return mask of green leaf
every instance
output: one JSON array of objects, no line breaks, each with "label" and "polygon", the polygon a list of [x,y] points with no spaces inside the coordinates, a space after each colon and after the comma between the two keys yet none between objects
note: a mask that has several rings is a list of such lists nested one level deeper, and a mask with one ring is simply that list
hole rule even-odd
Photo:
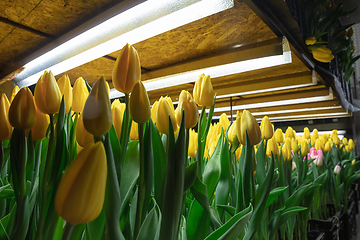
[{"label": "green leaf", "polygon": [[295,206],[283,210],[280,217],[278,224],[278,228],[279,227],[283,224],[290,218],[298,213],[298,212],[303,211],[307,209],[306,207],[296,206]]},{"label": "green leaf", "polygon": [[208,234],[210,226],[210,217],[208,213],[204,211],[204,209],[196,199],[194,199],[191,205],[187,221],[187,225],[186,229],[187,239],[190,240],[200,240],[205,239],[205,238]]},{"label": "green leaf", "polygon": [[241,165],[243,179],[242,180],[242,194],[245,207],[246,205],[247,207],[250,203],[252,187],[252,180],[251,182],[253,172],[252,155],[253,151],[253,147],[250,143],[247,132],[246,130],[246,145],[244,146],[243,147],[242,151],[244,151],[244,161],[242,167]]},{"label": "green leaf", "polygon": [[251,205],[249,207],[238,213],[233,217],[228,220],[223,226],[219,228],[208,236],[205,240],[228,240],[237,239],[237,238],[241,233],[244,229],[247,223],[252,215],[252,211],[253,209]]},{"label": "green leaf", "polygon": [[193,185],[196,180],[196,176],[197,164],[198,163],[194,162],[193,163],[186,167],[185,170],[185,175],[184,188],[184,192],[185,192]]},{"label": "green leaf", "polygon": [[236,208],[232,206],[224,205],[217,205],[217,208],[220,208],[224,210],[232,216],[234,216],[236,213]]},{"label": "green leaf", "polygon": [[284,187],[280,187],[273,189],[272,189],[270,193],[267,201],[266,208],[268,208],[276,198],[280,195],[287,189],[288,189],[288,186]]},{"label": "green leaf", "polygon": [[160,209],[156,203],[155,204],[155,205],[147,215],[140,229],[137,239],[140,240],[158,240],[159,238],[161,222],[161,213]]},{"label": "green leaf", "polygon": [[121,175],[121,156],[120,143],[115,130],[114,125],[112,125],[109,131],[110,140],[111,146],[113,152],[113,156],[114,158],[116,171],[119,182],[119,186],[120,185]]},{"label": "green leaf", "polygon": [[255,176],[258,184],[261,185],[262,185],[266,175],[265,167],[266,163],[266,161],[265,154],[266,156],[265,142],[264,138],[263,137],[257,149],[256,156],[257,163],[256,168],[256,174]]},{"label": "green leaf", "polygon": [[93,221],[89,223],[86,224],[86,229],[89,234],[89,240],[101,240],[102,238],[103,233],[105,225],[105,214],[103,209],[102,211],[98,217]]}]

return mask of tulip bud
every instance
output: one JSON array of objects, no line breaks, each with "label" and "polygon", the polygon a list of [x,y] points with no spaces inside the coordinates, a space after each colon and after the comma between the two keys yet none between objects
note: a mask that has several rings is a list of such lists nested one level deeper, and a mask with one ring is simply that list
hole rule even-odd
[{"label": "tulip bud", "polygon": [[36,122],[32,129],[31,128],[32,136],[33,141],[38,141],[43,140],[46,136],[46,134],[50,120],[49,115],[42,113],[35,105],[36,111]]},{"label": "tulip bud", "polygon": [[306,139],[310,139],[310,132],[308,127],[305,127],[304,129],[304,133],[303,137]]},{"label": "tulip bud", "polygon": [[333,141],[334,139],[334,138],[338,137],[337,130],[336,129],[332,130],[332,132],[330,137]]},{"label": "tulip bud", "polygon": [[262,136],[267,140],[271,138],[274,134],[273,128],[271,123],[268,117],[269,116],[264,116],[262,120],[260,125],[261,131]]},{"label": "tulip bud", "polygon": [[114,66],[112,77],[112,79],[115,89],[121,92],[126,94],[131,92],[136,83],[141,80],[141,71],[140,60],[137,52],[133,46],[127,43],[120,51]]},{"label": "tulip bud", "polygon": [[324,147],[320,139],[316,139],[315,144],[315,149],[318,150],[323,150],[324,148]]},{"label": "tulip bud", "polygon": [[126,104],[124,103],[119,103],[121,102],[117,99],[115,100],[114,100],[111,106],[112,113],[113,117],[113,123],[118,139],[120,139],[121,134],[123,117],[126,106]]},{"label": "tulip bud", "polygon": [[136,122],[132,121],[132,123],[129,136],[130,140],[134,141],[135,140],[139,140],[138,128],[138,124]]},{"label": "tulip bud", "polygon": [[350,165],[355,166],[356,160],[354,160],[356,159],[352,160],[352,164]]},{"label": "tulip bud", "polygon": [[69,112],[71,107],[72,107],[73,97],[72,89],[69,77],[65,73],[57,82],[57,83],[61,92],[61,95],[64,95],[65,105],[65,112],[67,113]]},{"label": "tulip bud", "polygon": [[54,76],[51,71],[49,72],[45,71],[44,73],[39,79],[35,87],[34,96],[37,107],[40,111],[46,114],[54,114],[58,112],[59,112],[60,106],[62,99],[62,95],[58,85]]},{"label": "tulip bud", "polygon": [[282,150],[283,160],[286,161],[291,161],[291,149],[287,146],[289,145],[285,144],[282,146]]},{"label": "tulip bud", "polygon": [[333,137],[333,139],[332,139],[335,144],[335,145],[339,146],[341,142],[339,138],[340,137],[335,136],[337,137]]},{"label": "tulip bud", "polygon": [[315,60],[326,63],[331,62],[331,61],[334,57],[334,54],[333,56],[332,51],[325,46],[322,46],[316,49],[312,50],[312,54]]},{"label": "tulip bud", "polygon": [[240,135],[238,131],[238,138],[243,145],[246,145],[246,131],[251,145],[255,145],[259,143],[261,140],[261,131],[259,126],[256,120],[250,112],[246,110],[243,110],[243,112],[241,116],[240,127]]},{"label": "tulip bud", "polygon": [[285,137],[289,137],[290,139],[295,137],[294,134],[292,127],[288,126],[288,127],[285,133]]},{"label": "tulip bud", "polygon": [[239,144],[239,140],[238,139],[236,129],[237,131],[237,121],[234,121],[230,127],[228,131],[228,139],[231,145],[236,146]]},{"label": "tulip bud", "polygon": [[275,139],[278,144],[281,143],[285,142],[284,141],[284,138],[282,130],[279,128],[278,129],[277,128],[275,132],[274,136],[275,134]]},{"label": "tulip bud", "polygon": [[75,158],[68,168],[63,177],[56,192],[55,203],[55,208],[57,212],[63,219],[72,224],[79,224],[93,221],[101,213],[103,206],[106,186],[107,174],[107,165],[105,149],[101,141],[96,143],[87,145]]},{"label": "tulip bud", "polygon": [[273,155],[277,155],[278,153],[278,147],[275,139],[274,137],[272,138],[267,141],[267,145],[266,154],[270,157],[271,157],[271,153],[273,153]]},{"label": "tulip bud", "polygon": [[316,38],[314,37],[308,37],[305,41],[306,45],[312,45],[316,43]]},{"label": "tulip bud", "polygon": [[156,117],[156,125],[158,129],[161,133],[168,134],[169,126],[169,114],[171,119],[174,130],[174,132],[177,130],[177,126],[175,116],[175,112],[172,103],[170,103],[171,99],[168,100],[162,97],[161,97],[159,101]]},{"label": "tulip bud", "polygon": [[151,111],[151,118],[154,124],[156,123],[156,118],[157,114],[158,104],[159,102],[157,101],[156,100],[152,106]]},{"label": "tulip bud", "polygon": [[219,123],[222,128],[224,131],[225,132],[228,127],[229,127],[230,123],[228,116],[227,117],[226,113],[222,113],[220,116]]},{"label": "tulip bud", "polygon": [[305,156],[309,153],[308,142],[305,140],[304,139],[301,143],[301,149],[300,149],[302,157],[303,156]]},{"label": "tulip bud", "polygon": [[142,82],[138,81],[133,88],[130,99],[130,114],[132,119],[139,124],[143,124],[147,122],[150,118],[151,113],[150,108],[150,104],[147,92]]},{"label": "tulip bud", "polygon": [[340,172],[341,168],[339,165],[336,165],[334,169],[334,174],[336,175]]},{"label": "tulip bud", "polygon": [[197,79],[194,86],[193,92],[193,96],[196,103],[200,106],[206,106],[204,107],[212,106],[214,103],[214,95],[213,88],[211,82],[210,76],[209,75],[201,74]]},{"label": "tulip bud", "polygon": [[329,141],[327,142],[326,143],[324,149],[324,151],[328,152],[331,151],[332,147],[332,145],[330,141]]},{"label": "tulip bud", "polygon": [[112,125],[112,114],[110,101],[108,92],[106,86],[104,75],[97,81],[96,81],[86,101],[85,106],[83,112],[83,119],[84,125],[87,131],[91,133],[96,137],[100,137],[109,131]]},{"label": "tulip bud", "polygon": [[346,137],[343,137],[341,141],[344,145],[347,145],[348,143],[348,141]]},{"label": "tulip bud", "polygon": [[9,112],[10,104],[7,97],[5,93],[3,93],[2,95],[1,93],[0,104],[0,141],[4,141],[5,140],[10,139],[12,134],[13,128],[9,122],[8,117]]},{"label": "tulip bud", "polygon": [[349,139],[348,144],[349,149],[352,150],[353,150],[355,146],[354,147],[354,143],[352,139]]},{"label": "tulip bud", "polygon": [[23,87],[18,93],[13,100],[12,104],[10,105],[9,112],[8,116],[10,124],[15,128],[21,129],[25,130],[31,128],[35,125],[36,121],[36,113],[35,106],[32,93],[31,92],[27,87]]},{"label": "tulip bud", "polygon": [[80,115],[77,122],[76,129],[76,139],[78,143],[81,147],[84,147],[90,143],[92,143],[94,142],[94,138],[92,134],[85,129],[83,121],[83,114],[80,114]]},{"label": "tulip bud", "polygon": [[310,141],[312,146],[316,143],[317,137],[316,139],[314,135],[311,135],[310,137]]},{"label": "tulip bud", "polygon": [[316,157],[314,161],[315,165],[319,167],[323,165],[323,160],[324,158],[322,150],[318,150],[317,153]]},{"label": "tulip bud", "polygon": [[10,103],[11,104],[13,100],[16,95],[20,90],[18,86],[16,84],[14,88],[13,88],[11,97],[9,101]]},{"label": "tulip bud", "polygon": [[199,116],[198,111],[198,107],[195,102],[192,96],[188,91],[182,90],[179,97],[179,101],[178,106],[175,112],[176,122],[177,120],[177,125],[180,126],[181,124],[182,113],[182,109],[184,109],[185,115],[185,127],[186,129],[190,128],[195,127],[198,121]]},{"label": "tulip bud", "polygon": [[197,149],[198,139],[198,135],[195,131],[194,129],[190,129],[189,134],[189,142],[188,155],[189,157],[196,158]]},{"label": "tulip bud", "polygon": [[291,149],[292,149],[294,153],[299,153],[299,147],[297,142],[294,138],[292,139],[291,140]]},{"label": "tulip bud", "polygon": [[296,164],[293,160],[292,165],[292,172],[296,170]]},{"label": "tulip bud", "polygon": [[242,145],[240,145],[235,152],[235,156],[238,161],[239,161],[241,154],[242,149]]},{"label": "tulip bud", "polygon": [[84,108],[85,103],[88,97],[89,93],[88,89],[84,80],[82,77],[79,77],[75,82],[72,92],[73,92],[73,99],[72,110],[75,112],[82,112]]},{"label": "tulip bud", "polygon": [[319,138],[318,130],[316,129],[317,128],[313,129],[313,134],[311,135],[313,135],[315,139]]}]

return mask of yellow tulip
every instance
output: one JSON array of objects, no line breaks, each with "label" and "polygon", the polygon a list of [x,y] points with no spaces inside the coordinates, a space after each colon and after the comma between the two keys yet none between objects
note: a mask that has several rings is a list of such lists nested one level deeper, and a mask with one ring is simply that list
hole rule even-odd
[{"label": "yellow tulip", "polygon": [[182,90],[180,94],[179,99],[178,107],[176,108],[175,115],[178,127],[181,123],[182,113],[182,109],[184,110],[185,116],[185,127],[186,129],[191,128],[196,126],[199,118],[198,107],[195,102],[192,96],[188,91]]},{"label": "yellow tulip", "polygon": [[100,137],[109,131],[112,125],[112,116],[111,105],[108,92],[106,86],[104,75],[98,80],[96,81],[93,87],[85,104],[83,112],[83,119],[84,125],[87,131],[91,133],[96,137]]},{"label": "yellow tulip", "polygon": [[314,37],[308,37],[305,41],[306,45],[312,45],[316,43],[316,38]]},{"label": "yellow tulip", "polygon": [[313,135],[315,139],[319,138],[318,130],[316,129],[317,128],[313,129],[313,134],[311,135]]},{"label": "yellow tulip", "polygon": [[34,96],[37,107],[40,111],[46,114],[54,114],[58,112],[59,112],[61,102],[62,98],[62,95],[59,87],[54,76],[51,71],[49,72],[45,71],[44,73],[39,79],[35,87]]},{"label": "yellow tulip", "polygon": [[286,137],[284,143],[285,146],[286,144],[288,148],[291,149],[291,139],[293,138]]},{"label": "yellow tulip", "polygon": [[[317,139],[317,137],[316,139],[314,135],[311,135],[310,138],[310,142],[312,146],[314,145]],[[321,141],[320,138],[319,140]]]},{"label": "yellow tulip", "polygon": [[281,129],[279,127],[278,130],[277,128],[275,132],[274,136],[275,134],[275,139],[278,144],[281,143],[285,142],[284,141],[284,136],[282,135],[284,135]]},{"label": "yellow tulip", "polygon": [[322,46],[316,49],[312,50],[312,54],[315,60],[326,63],[331,61],[334,57],[330,49],[329,50],[326,46]]},{"label": "yellow tulip", "polygon": [[77,122],[76,129],[76,139],[78,143],[81,147],[84,147],[90,143],[92,143],[94,142],[94,138],[92,134],[85,129],[83,121],[83,114],[80,114],[80,115]]},{"label": "yellow tulip", "polygon": [[169,114],[174,129],[174,133],[176,131],[178,127],[177,126],[175,116],[175,111],[173,105],[170,103],[171,99],[161,97],[158,104],[158,107],[156,115],[156,125],[158,129],[161,133],[168,134],[169,126]]},{"label": "yellow tulip", "polygon": [[346,137],[343,137],[342,139],[342,143],[345,145],[349,144],[348,143],[348,141]]},{"label": "yellow tulip", "polygon": [[287,146],[289,145],[285,144],[282,146],[282,150],[283,160],[286,161],[291,161],[291,149]]},{"label": "yellow tulip", "polygon": [[260,125],[262,136],[267,140],[271,138],[274,134],[273,126],[272,125],[268,117],[269,116],[264,116],[261,122],[261,125]]},{"label": "yellow tulip", "polygon": [[240,143],[239,142],[237,134],[237,122],[239,121],[234,121],[230,127],[228,131],[228,139],[231,145],[236,146]]},{"label": "yellow tulip", "polygon": [[156,116],[157,115],[158,103],[160,102],[156,101],[155,101],[151,108],[151,118],[154,124],[156,123]]},{"label": "yellow tulip", "polygon": [[68,168],[61,181],[57,190],[55,200],[55,208],[57,212],[63,219],[72,224],[80,224],[90,222],[97,218],[102,210],[104,201],[107,176],[107,165],[105,149],[101,141],[96,143],[87,145],[75,158]]},{"label": "yellow tulip", "polygon": [[292,149],[294,153],[299,153],[299,146],[296,140],[293,138],[291,141],[291,149]]},{"label": "yellow tulip", "polygon": [[225,114],[227,113],[222,113],[220,116],[219,123],[222,128],[224,131],[224,133],[229,126],[230,124],[230,122],[227,115]]},{"label": "yellow tulip", "polygon": [[331,151],[332,147],[332,145],[330,141],[329,141],[327,142],[326,143],[324,149],[324,151],[328,152]]},{"label": "yellow tulip", "polygon": [[310,132],[308,127],[305,127],[304,129],[304,133],[303,137],[306,139],[310,139]]},{"label": "yellow tulip", "polygon": [[10,103],[11,104],[13,100],[16,95],[20,90],[18,86],[16,84],[12,91],[12,94],[9,101]]},{"label": "yellow tulip", "polygon": [[0,99],[0,141],[4,141],[5,140],[10,139],[12,134],[13,128],[9,122],[8,117],[9,110],[10,106],[10,104],[7,97],[5,93],[2,93]]},{"label": "yellow tulip", "polygon": [[198,141],[198,136],[197,131],[196,133],[194,129],[190,129],[189,134],[189,140],[188,155],[189,157],[196,158],[197,147]]},{"label": "yellow tulip", "polygon": [[261,131],[259,126],[256,120],[250,112],[246,110],[243,110],[243,112],[241,116],[240,129],[240,133],[238,136],[239,141],[240,139],[241,144],[246,145],[246,131],[251,145],[255,145],[259,143],[261,140]]},{"label": "yellow tulip", "polygon": [[328,139],[327,135],[323,134],[324,135],[320,135],[319,138],[323,145],[325,145],[328,140]]},{"label": "yellow tulip", "polygon": [[72,107],[73,97],[72,89],[69,77],[65,73],[57,82],[57,83],[61,92],[61,95],[64,95],[65,105],[65,112],[67,113],[69,112],[71,107]]},{"label": "yellow tulip", "polygon": [[334,142],[334,138],[338,137],[337,130],[335,129],[334,130],[333,129],[330,137]]},{"label": "yellow tulip", "polygon": [[130,114],[132,119],[139,124],[143,124],[147,122],[150,118],[151,113],[150,108],[150,104],[147,92],[142,82],[138,81],[133,88],[130,99]]},{"label": "yellow tulip", "polygon": [[350,150],[353,150],[355,146],[354,147],[354,143],[352,139],[349,139],[348,142],[348,146]]},{"label": "yellow tulip", "polygon": [[137,52],[133,46],[127,43],[120,51],[119,53],[113,70],[112,79],[115,89],[123,93],[130,93],[137,82],[141,80],[141,69],[139,57]]},{"label": "yellow tulip", "polygon": [[15,128],[21,129],[25,130],[31,128],[35,125],[36,121],[36,113],[34,101],[33,96],[30,90],[26,87],[23,87],[18,93],[13,100],[13,101],[10,106],[8,116],[10,124]]},{"label": "yellow tulip", "polygon": [[288,127],[285,133],[285,137],[289,137],[290,139],[295,137],[294,134],[292,127],[288,126]]},{"label": "yellow tulip", "polygon": [[113,123],[118,139],[120,139],[122,127],[123,116],[125,111],[126,105],[125,103],[120,103],[119,99],[115,99],[117,100],[114,100],[111,106],[112,113],[113,117]]},{"label": "yellow tulip", "polygon": [[89,95],[89,92],[84,79],[81,77],[79,77],[75,82],[72,92],[73,92],[73,99],[72,110],[75,112],[82,112],[84,108],[85,103]]},{"label": "yellow tulip", "polygon": [[31,128],[32,135],[32,139],[35,141],[39,141],[45,138],[49,123],[50,123],[50,120],[49,115],[42,113],[35,105],[36,111],[36,121],[35,125]]},{"label": "yellow tulip", "polygon": [[315,144],[315,148],[318,152],[318,150],[323,150],[324,148],[324,147],[320,139],[316,139]]},{"label": "yellow tulip", "polygon": [[131,126],[129,138],[134,141],[135,140],[139,140],[138,128],[138,124],[136,122],[132,121],[132,125]]},{"label": "yellow tulip", "polygon": [[335,145],[339,146],[341,142],[339,138],[336,136],[337,137],[333,137],[332,139]]},{"label": "yellow tulip", "polygon": [[209,107],[207,106],[212,106],[214,103],[214,93],[210,77],[209,75],[201,74],[197,79],[194,86],[193,92],[193,96],[196,103],[200,106]]},{"label": "yellow tulip", "polygon": [[309,152],[308,143],[306,140],[303,140],[301,143],[301,154],[302,156],[306,156]]},{"label": "yellow tulip", "polygon": [[274,156],[278,154],[278,148],[277,143],[274,137],[272,138],[267,140],[267,144],[266,153],[270,158],[272,152]]}]

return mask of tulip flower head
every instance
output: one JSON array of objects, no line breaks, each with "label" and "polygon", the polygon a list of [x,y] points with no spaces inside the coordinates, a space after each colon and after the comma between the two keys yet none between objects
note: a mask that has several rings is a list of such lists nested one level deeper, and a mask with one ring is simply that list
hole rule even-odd
[{"label": "tulip flower head", "polygon": [[296,169],[296,164],[293,160],[292,165],[292,171],[293,173]]},{"label": "tulip flower head", "polygon": [[112,125],[112,116],[111,105],[106,85],[104,75],[98,80],[96,81],[86,101],[85,106],[83,112],[83,120],[85,129],[96,137],[100,137],[109,131]]},{"label": "tulip flower head", "polygon": [[323,150],[324,148],[324,147],[320,139],[316,139],[315,144],[315,149],[318,150]]},{"label": "tulip flower head", "polygon": [[267,146],[266,153],[270,158],[272,152],[274,156],[278,154],[278,146],[276,141],[274,137],[272,138],[267,141]]},{"label": "tulip flower head", "polygon": [[141,68],[139,56],[135,48],[131,44],[126,44],[120,51],[118,55],[117,59],[115,63],[112,75],[112,81],[116,90],[126,94],[131,92],[136,83],[141,80]]},{"label": "tulip flower head", "polygon": [[13,88],[12,93],[12,94],[9,100],[10,104],[11,104],[13,100],[16,95],[20,90],[20,89],[17,85]]},{"label": "tulip flower head", "polygon": [[2,93],[0,99],[0,141],[4,141],[5,140],[10,139],[12,134],[13,128],[9,122],[8,117],[9,110],[10,106],[10,104],[7,97],[5,93]]},{"label": "tulip flower head", "polygon": [[347,145],[348,143],[348,141],[346,137],[343,137],[341,141],[344,145]]},{"label": "tulip flower head", "polygon": [[139,124],[143,124],[147,122],[150,118],[151,113],[150,108],[150,104],[147,92],[142,82],[138,81],[135,85],[132,92],[130,99],[130,114],[132,119]]},{"label": "tulip flower head", "polygon": [[291,140],[291,149],[292,149],[294,153],[299,153],[299,146],[297,142],[293,137]]},{"label": "tulip flower head", "polygon": [[355,146],[354,147],[354,143],[352,139],[350,139],[349,138],[348,143],[349,150],[353,150]]},{"label": "tulip flower head", "polygon": [[288,127],[285,133],[285,137],[288,138],[286,137],[291,138],[289,139],[296,137],[294,135],[294,131],[292,127],[288,126]]},{"label": "tulip flower head", "polygon": [[129,136],[130,140],[134,141],[135,140],[139,140],[138,128],[138,124],[136,122],[132,121],[130,132]]},{"label": "tulip flower head", "polygon": [[304,133],[303,137],[306,139],[310,139],[310,132],[308,127],[305,127],[304,129]]},{"label": "tulip flower head", "polygon": [[175,114],[177,125],[179,126],[181,125],[182,113],[184,109],[185,117],[185,127],[186,129],[190,128],[195,127],[198,121],[199,116],[198,111],[198,107],[195,102],[192,96],[188,91],[182,90],[179,97],[179,101],[177,109],[175,110]]},{"label": "tulip flower head", "polygon": [[350,165],[355,166],[356,160],[354,160],[356,159],[352,160],[352,164]]},{"label": "tulip flower head", "polygon": [[55,208],[57,212],[63,219],[72,224],[78,224],[90,222],[94,220],[101,213],[103,206],[105,194],[107,174],[107,165],[105,149],[101,141],[87,145],[75,158],[68,168],[60,183],[56,193],[55,202]]},{"label": "tulip flower head", "polygon": [[31,128],[32,136],[33,141],[38,141],[43,140],[46,136],[46,134],[50,120],[49,115],[42,113],[35,105],[36,109],[36,121],[35,125]]},{"label": "tulip flower head", "polygon": [[156,101],[155,101],[151,108],[151,118],[154,124],[156,123],[156,119],[158,104],[160,102]]},{"label": "tulip flower head", "polygon": [[240,140],[241,144],[246,145],[246,131],[251,145],[255,145],[259,143],[261,140],[261,131],[259,126],[256,120],[250,112],[246,110],[243,110],[243,112],[241,116],[240,127],[240,135],[238,131],[238,139]]},{"label": "tulip flower head", "polygon": [[283,143],[284,141],[284,135],[281,129],[279,127],[278,130],[277,128],[275,132],[274,136],[275,134],[275,139],[278,144]]},{"label": "tulip flower head", "polygon": [[45,114],[54,114],[58,112],[59,112],[61,102],[62,98],[62,95],[59,87],[54,76],[51,71],[49,72],[45,71],[44,73],[39,79],[35,87],[34,96],[36,104],[38,109]]},{"label": "tulip flower head", "polygon": [[331,61],[334,57],[331,50],[325,46],[321,46],[321,47],[312,50],[312,54],[315,60],[326,63],[331,62]]},{"label": "tulip flower head", "polygon": [[197,79],[194,86],[193,92],[193,96],[196,103],[200,106],[208,107],[213,105],[214,103],[214,93],[210,77],[209,75],[201,74]]},{"label": "tulip flower head", "polygon": [[283,159],[285,161],[291,161],[292,157],[291,159],[291,150],[285,143],[282,147],[281,151],[282,149],[282,153]]},{"label": "tulip flower head", "polygon": [[268,117],[269,116],[264,116],[261,122],[260,126],[262,135],[266,140],[271,139],[274,134],[273,126],[272,125]]},{"label": "tulip flower head", "polygon": [[237,121],[234,121],[230,127],[228,131],[228,139],[231,145],[236,146],[240,143],[239,142],[236,130],[237,130]]},{"label": "tulip flower head", "polygon": [[117,100],[114,100],[111,106],[112,113],[113,117],[113,123],[118,139],[120,139],[122,126],[123,116],[125,111],[126,105],[125,103],[120,103],[119,99],[115,99]]},{"label": "tulip flower head", "polygon": [[168,134],[169,126],[169,115],[174,129],[174,133],[177,129],[177,126],[175,116],[175,112],[174,107],[172,103],[170,103],[171,99],[168,100],[168,99],[161,97],[159,101],[156,117],[156,125],[158,129],[161,133]]},{"label": "tulip flower head", "polygon": [[222,113],[220,116],[219,123],[221,126],[224,132],[225,132],[228,127],[229,127],[230,123],[228,116],[227,117],[226,113]]},{"label": "tulip flower head", "polygon": [[73,98],[73,96],[72,89],[69,77],[65,73],[57,82],[57,83],[61,92],[61,95],[64,95],[65,105],[65,111],[67,114],[72,106]]},{"label": "tulip flower head", "polygon": [[76,139],[78,144],[82,147],[84,147],[90,143],[92,143],[94,142],[94,138],[92,134],[85,129],[83,121],[83,114],[81,113],[78,119],[76,127]]},{"label": "tulip flower head", "polygon": [[328,152],[331,151],[332,147],[332,145],[330,141],[327,141],[324,147],[324,151]]},{"label": "tulip flower head", "polygon": [[341,168],[339,165],[336,165],[334,169],[334,172],[336,176],[339,172],[340,172]]},{"label": "tulip flower head", "polygon": [[316,43],[316,38],[314,37],[308,37],[305,41],[306,45],[312,45]]},{"label": "tulip flower head", "polygon": [[315,159],[314,161],[315,165],[319,167],[323,165],[323,162],[324,158],[322,150],[318,150],[317,152],[316,150],[316,155],[314,155]]},{"label": "tulip flower head", "polygon": [[35,105],[32,93],[31,92],[27,87],[23,87],[18,93],[13,100],[13,101],[10,106],[8,116],[10,124],[15,128],[21,129],[25,130],[31,128],[35,125],[36,121],[36,112]]},{"label": "tulip flower head", "polygon": [[82,112],[84,108],[85,103],[89,95],[89,92],[84,79],[81,77],[79,77],[75,82],[72,92],[73,92],[73,101],[72,110],[75,112]]},{"label": "tulip flower head", "polygon": [[189,142],[188,155],[189,157],[196,158],[197,149],[198,139],[198,135],[195,131],[194,129],[190,129],[189,134]]},{"label": "tulip flower head", "polygon": [[301,154],[302,156],[306,156],[308,153],[309,152],[308,143],[306,140],[303,140],[301,143],[301,150],[300,148]]}]

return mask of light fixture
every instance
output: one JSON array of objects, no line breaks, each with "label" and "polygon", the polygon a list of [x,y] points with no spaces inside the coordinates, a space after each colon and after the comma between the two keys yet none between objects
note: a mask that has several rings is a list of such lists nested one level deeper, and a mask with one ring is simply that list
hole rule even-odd
[{"label": "light fixture", "polygon": [[[320,135],[327,134],[331,135],[332,133],[332,131],[318,131],[319,136]],[[346,131],[347,130],[337,130],[337,134],[340,135],[345,135]],[[305,133],[302,132],[296,132],[296,135],[301,136]],[[312,132],[311,134],[313,134]]]},{"label": "light fixture", "polygon": [[[16,77],[13,80],[19,87],[31,85],[37,82],[38,78],[43,74],[44,70],[51,70],[55,76],[57,75],[120,49],[127,43],[134,44],[157,35],[178,27],[235,6],[233,0],[150,0],[146,1],[142,0],[129,0],[120,3],[91,20],[51,43],[28,58],[29,62],[24,65],[25,69]],[[102,23],[93,23],[98,20]]]},{"label": "light fixture", "polygon": [[[337,117],[335,118],[345,117],[349,117],[352,115],[348,112],[339,112],[337,113],[318,114],[308,114],[291,116],[273,117],[269,117],[269,118],[271,122],[288,121],[300,120],[315,119],[321,119],[332,118]],[[255,119],[259,122],[261,122],[262,119],[260,118]]]},{"label": "light fixture", "polygon": [[[204,73],[211,76],[211,78],[217,78],[229,75],[265,68],[286,64],[292,62],[290,47],[287,39],[284,37],[266,41],[242,48],[233,49],[227,52],[218,55],[200,59],[158,70],[147,72],[149,73],[142,74],[142,80],[147,91],[173,87],[179,85],[194,82],[200,74]],[[114,89],[111,89],[110,94],[110,98],[124,97],[124,94],[123,94]],[[314,85],[313,81],[308,85]]]}]

